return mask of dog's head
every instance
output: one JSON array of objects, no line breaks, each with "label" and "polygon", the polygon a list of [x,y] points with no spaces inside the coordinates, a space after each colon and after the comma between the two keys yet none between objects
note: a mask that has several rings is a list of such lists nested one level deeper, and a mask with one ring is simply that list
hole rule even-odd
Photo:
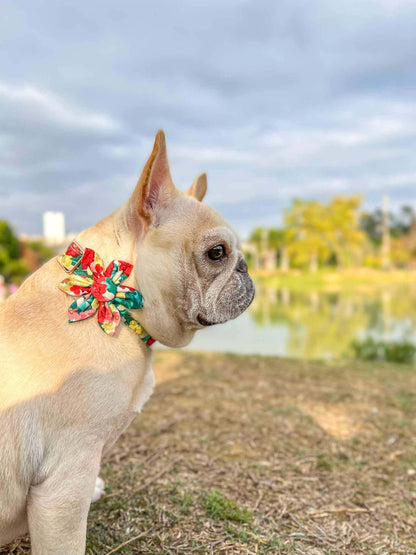
[{"label": "dog's head", "polygon": [[188,344],[197,329],[224,322],[237,317],[249,306],[254,296],[254,285],[248,273],[237,235],[222,217],[202,202],[207,189],[206,174],[199,175],[185,195],[175,188],[170,175],[164,134],[159,130],[153,149],[130,201],[130,220],[137,221],[136,274],[137,286],[144,296],[145,304],[138,318],[150,334],[163,344],[179,347]]}]

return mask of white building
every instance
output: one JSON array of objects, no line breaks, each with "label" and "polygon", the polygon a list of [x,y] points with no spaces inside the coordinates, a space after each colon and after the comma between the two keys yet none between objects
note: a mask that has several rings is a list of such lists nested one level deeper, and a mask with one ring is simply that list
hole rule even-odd
[{"label": "white building", "polygon": [[43,237],[45,241],[48,245],[60,245],[66,242],[65,222],[65,215],[61,212],[56,212],[48,211],[43,214]]}]

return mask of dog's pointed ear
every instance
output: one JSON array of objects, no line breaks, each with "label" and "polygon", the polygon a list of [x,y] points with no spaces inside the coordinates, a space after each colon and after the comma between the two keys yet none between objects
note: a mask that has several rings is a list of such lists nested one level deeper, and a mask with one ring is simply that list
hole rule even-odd
[{"label": "dog's pointed ear", "polygon": [[147,227],[152,224],[158,226],[160,211],[170,203],[176,191],[175,187],[172,181],[170,173],[164,132],[160,129],[156,135],[153,150],[144,168],[135,190],[130,200],[133,209]]},{"label": "dog's pointed ear", "polygon": [[187,192],[187,195],[195,198],[200,201],[202,201],[207,191],[207,177],[206,173],[201,173],[195,180]]}]

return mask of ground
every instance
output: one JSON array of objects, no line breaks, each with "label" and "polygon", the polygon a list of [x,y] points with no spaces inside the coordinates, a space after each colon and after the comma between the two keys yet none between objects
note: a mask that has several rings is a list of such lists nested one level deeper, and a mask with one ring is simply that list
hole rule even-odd
[{"label": "ground", "polygon": [[[89,520],[87,554],[129,553],[134,554],[306,554],[311,555],[360,554],[416,554],[416,375],[414,368],[401,365],[360,363],[348,361],[336,363],[299,362],[266,357],[248,357],[163,351],[158,353],[155,367],[158,384],[155,394],[135,421],[104,459],[101,475],[107,483],[107,497],[92,507]],[[28,553],[28,543],[22,540],[0,553]]]}]

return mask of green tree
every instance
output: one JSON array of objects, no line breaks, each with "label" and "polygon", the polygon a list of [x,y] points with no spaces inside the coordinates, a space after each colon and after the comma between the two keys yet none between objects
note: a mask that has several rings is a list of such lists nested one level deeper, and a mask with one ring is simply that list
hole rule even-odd
[{"label": "green tree", "polygon": [[[409,234],[416,223],[416,214],[411,206],[403,205],[397,213],[389,213],[388,218],[391,238],[398,238]],[[383,214],[382,210],[378,208],[372,212],[366,212],[361,215],[360,220],[360,227],[374,245],[380,246],[382,237],[382,228]]]},{"label": "green tree", "polygon": [[12,229],[10,225],[4,220],[0,220],[0,249],[3,254],[4,252],[8,259],[19,259],[19,242]]},{"label": "green tree", "polygon": [[27,274],[28,270],[26,265],[23,260],[20,259],[20,248],[19,241],[10,225],[5,220],[0,220],[0,273],[8,280],[15,279],[15,278],[19,279]]}]

